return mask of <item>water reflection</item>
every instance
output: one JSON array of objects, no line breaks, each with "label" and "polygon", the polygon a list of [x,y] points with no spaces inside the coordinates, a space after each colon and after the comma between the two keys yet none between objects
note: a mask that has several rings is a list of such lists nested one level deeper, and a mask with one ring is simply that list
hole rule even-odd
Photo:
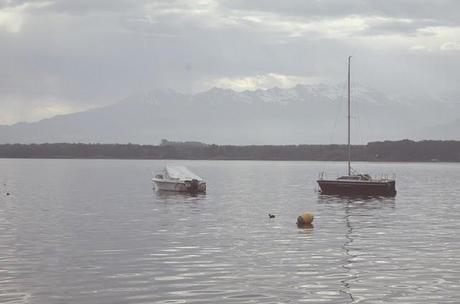
[{"label": "water reflection", "polygon": [[309,223],[302,224],[298,223],[297,222],[297,227],[305,230],[312,230],[314,228],[313,224]]},{"label": "water reflection", "polygon": [[345,204],[345,214],[344,216],[346,228],[345,241],[342,248],[346,256],[345,262],[343,266],[342,266],[345,270],[348,276],[348,277],[342,280],[343,288],[340,292],[347,294],[351,300],[351,304],[355,302],[355,300],[351,291],[351,287],[350,285],[352,281],[358,279],[358,273],[354,274],[352,271],[352,266],[353,260],[358,256],[355,254],[353,254],[350,248],[354,240],[353,237],[353,227],[351,223],[350,218],[352,215],[351,205],[354,201],[348,200]]},{"label": "water reflection", "polygon": [[347,209],[369,209],[367,210],[386,208],[395,208],[396,198],[394,197],[372,196],[356,196],[352,197],[333,195],[323,195],[319,194],[318,197],[318,203],[323,204],[333,204],[342,205]]},{"label": "water reflection", "polygon": [[360,222],[367,217],[379,216],[377,210],[386,209],[395,209],[395,197],[367,196],[355,196],[351,197],[334,195],[318,195],[318,204],[330,208],[337,208],[338,213],[341,209],[343,213],[343,222],[345,230],[344,241],[341,247],[345,258],[342,267],[345,271],[346,276],[341,280],[342,288],[340,292],[348,297],[351,303],[355,303],[355,297],[353,294],[353,283],[360,280],[360,272],[354,269],[354,262],[359,259],[358,253],[362,250],[358,246],[354,244],[355,240],[355,235],[359,235]]},{"label": "water reflection", "polygon": [[171,191],[153,190],[153,193],[155,197],[161,201],[174,201],[174,202],[186,200],[187,201],[195,201],[199,200],[204,199],[206,195],[202,193],[197,193],[177,192]]},{"label": "water reflection", "polygon": [[[13,194],[0,200],[0,255],[2,292],[0,303],[98,303],[102,304],[125,303],[350,303],[457,303],[460,289],[460,239],[457,232],[460,228],[457,184],[460,177],[460,165],[423,167],[419,164],[394,164],[405,178],[400,180],[401,190],[396,198],[346,198],[314,194],[303,182],[307,173],[313,182],[319,167],[324,167],[324,163],[256,162],[193,162],[213,183],[206,195],[192,195],[181,193],[152,192],[150,180],[151,166],[162,167],[164,162],[130,161],[67,161],[1,160],[3,176],[10,176],[7,190]],[[296,228],[295,219],[303,209],[315,213],[314,227]],[[276,214],[276,218],[268,219],[267,212]]]}]

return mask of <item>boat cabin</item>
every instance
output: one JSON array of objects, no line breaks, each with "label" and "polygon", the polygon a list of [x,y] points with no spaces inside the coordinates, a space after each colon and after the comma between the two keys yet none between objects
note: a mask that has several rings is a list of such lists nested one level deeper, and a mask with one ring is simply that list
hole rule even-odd
[{"label": "boat cabin", "polygon": [[368,174],[358,174],[354,175],[350,175],[338,177],[337,180],[344,180],[361,181],[368,181],[372,180],[371,176]]}]

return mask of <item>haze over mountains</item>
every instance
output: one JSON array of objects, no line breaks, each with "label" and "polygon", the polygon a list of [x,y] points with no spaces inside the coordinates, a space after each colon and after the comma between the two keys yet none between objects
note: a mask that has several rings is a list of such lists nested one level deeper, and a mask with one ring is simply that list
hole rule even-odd
[{"label": "haze over mountains", "polygon": [[[185,95],[172,90],[157,90],[130,97],[112,105],[83,112],[57,116],[34,123],[20,123],[9,126],[0,126],[0,143],[43,143],[48,142],[119,143],[158,144],[162,138],[180,141],[197,141],[220,144],[325,144],[346,142],[346,85],[300,85],[287,89],[276,88],[264,90],[237,92],[232,90],[215,88],[208,91],[192,95]],[[352,91],[352,143],[365,143],[371,141],[405,139],[460,139],[460,101],[453,99],[444,99],[428,96],[391,96],[365,86],[353,86]]]}]

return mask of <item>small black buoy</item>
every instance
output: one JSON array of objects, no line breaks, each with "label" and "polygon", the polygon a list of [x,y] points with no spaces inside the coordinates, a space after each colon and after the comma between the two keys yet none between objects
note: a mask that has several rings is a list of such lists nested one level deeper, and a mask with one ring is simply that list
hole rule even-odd
[{"label": "small black buoy", "polygon": [[268,213],[269,218],[275,218],[275,215],[269,213],[269,215]]}]

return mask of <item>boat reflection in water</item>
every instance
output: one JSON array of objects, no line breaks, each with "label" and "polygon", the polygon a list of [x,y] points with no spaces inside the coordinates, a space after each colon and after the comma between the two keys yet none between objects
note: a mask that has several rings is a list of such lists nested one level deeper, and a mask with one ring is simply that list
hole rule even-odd
[{"label": "boat reflection in water", "polygon": [[[353,289],[359,288],[360,282],[363,279],[356,263],[372,256],[366,249],[360,246],[364,243],[362,239],[363,234],[363,230],[368,230],[370,226],[376,228],[374,223],[369,219],[386,213],[385,211],[392,213],[395,206],[395,198],[382,196],[367,196],[363,195],[359,196],[349,195],[351,196],[335,195],[321,195],[317,197],[319,205],[327,209],[324,213],[332,212],[334,213],[343,211],[344,235],[344,241],[341,247],[344,255],[344,258],[342,267],[345,272],[345,277],[340,281],[342,285],[340,291],[350,299],[350,303],[355,303],[360,298],[353,294]],[[366,218],[367,220],[363,222],[361,218]]]},{"label": "boat reflection in water", "polygon": [[156,201],[158,202],[170,204],[184,204],[184,203],[193,205],[207,198],[205,193],[176,192],[172,191],[168,191],[153,189],[153,194]]}]

